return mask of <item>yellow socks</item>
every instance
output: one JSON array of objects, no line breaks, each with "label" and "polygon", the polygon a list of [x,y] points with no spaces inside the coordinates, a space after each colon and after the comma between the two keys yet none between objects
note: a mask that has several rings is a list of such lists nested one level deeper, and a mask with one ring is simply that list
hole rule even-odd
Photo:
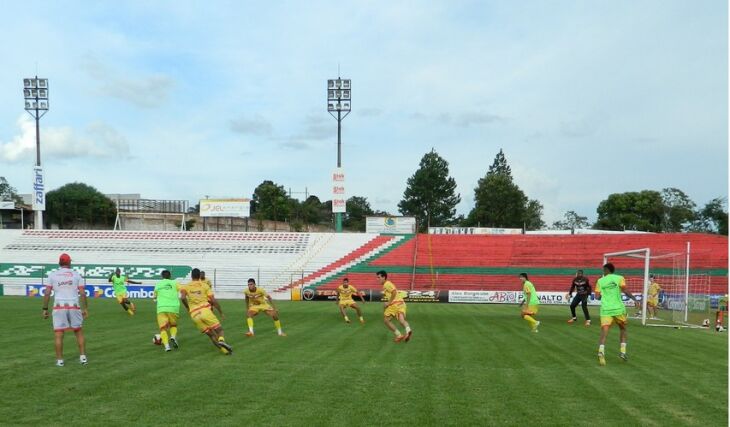
[{"label": "yellow socks", "polygon": [[626,353],[626,348],[627,344],[624,342],[623,341],[620,345],[620,352],[622,353]]},{"label": "yellow socks", "polygon": [[249,332],[253,333],[254,331],[254,323],[253,318],[249,318],[251,317],[247,318],[247,323],[249,330]]},{"label": "yellow socks", "polygon": [[523,318],[529,323],[531,328],[534,328],[537,322],[532,316],[528,315],[524,315]]},{"label": "yellow socks", "polygon": [[281,334],[282,332],[282,328],[280,320],[276,320],[275,319],[274,324],[276,328],[278,333]]},{"label": "yellow socks", "polygon": [[166,330],[161,330],[160,333],[161,339],[164,346],[167,346],[169,342],[168,334]]},{"label": "yellow socks", "polygon": [[171,327],[170,328],[170,336],[173,338],[175,338],[177,334],[177,327],[175,326]]}]

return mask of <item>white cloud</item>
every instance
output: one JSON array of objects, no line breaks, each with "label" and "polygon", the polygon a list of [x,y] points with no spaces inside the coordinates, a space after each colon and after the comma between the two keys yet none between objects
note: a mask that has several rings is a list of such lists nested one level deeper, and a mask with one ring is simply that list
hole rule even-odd
[{"label": "white cloud", "polygon": [[173,79],[163,73],[157,73],[140,77],[134,77],[124,76],[108,67],[92,56],[85,56],[83,66],[89,75],[99,83],[97,90],[98,94],[122,100],[143,108],[154,108],[162,105],[168,100],[170,92],[175,83]]},{"label": "white cloud", "polygon": [[[42,127],[40,131],[41,138],[40,147],[42,156],[56,156],[64,158],[92,157],[103,158],[120,157],[125,158],[129,157],[130,149],[125,137],[106,123],[96,121],[88,125],[83,133],[79,133],[70,127]],[[17,123],[20,133],[15,136],[8,142],[0,142],[0,160],[8,163],[23,161],[34,158],[36,151],[35,121],[29,116],[18,117]]]}]

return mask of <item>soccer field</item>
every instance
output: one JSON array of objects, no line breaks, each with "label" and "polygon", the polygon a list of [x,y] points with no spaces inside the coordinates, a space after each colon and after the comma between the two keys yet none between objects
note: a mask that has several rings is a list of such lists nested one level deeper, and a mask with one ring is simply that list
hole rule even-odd
[{"label": "soccer field", "polygon": [[138,315],[129,318],[113,300],[91,300],[90,315],[85,324],[89,365],[78,365],[78,353],[72,333],[65,337],[65,368],[55,367],[51,321],[41,319],[41,299],[1,297],[0,312],[5,320],[0,349],[0,375],[3,385],[0,419],[1,424],[61,424],[150,425],[154,424],[321,425],[702,425],[728,425],[728,334],[699,330],[641,327],[634,322],[629,329],[628,364],[618,358],[618,329],[612,330],[607,343],[608,366],[599,368],[596,357],[599,328],[566,325],[567,307],[541,307],[539,334],[531,333],[514,306],[438,304],[409,304],[408,311],[414,334],[412,342],[395,344],[381,321],[381,304],[365,304],[366,325],[343,323],[333,302],[278,302],[286,337],[276,337],[271,320],[261,315],[256,318],[256,338],[245,338],[244,301],[223,301],[225,337],[234,348],[233,356],[221,355],[184,315],[179,328],[180,350],[167,353],[150,342],[157,329],[152,301],[137,301]]}]

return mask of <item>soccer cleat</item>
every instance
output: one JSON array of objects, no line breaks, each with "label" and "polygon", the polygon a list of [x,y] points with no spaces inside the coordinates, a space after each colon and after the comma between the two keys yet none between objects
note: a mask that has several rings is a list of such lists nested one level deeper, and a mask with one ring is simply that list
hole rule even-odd
[{"label": "soccer cleat", "polygon": [[135,314],[134,310],[132,310],[131,308],[127,310],[127,312],[130,316],[134,316]]},{"label": "soccer cleat", "polygon": [[410,329],[406,334],[404,340],[406,342],[408,342],[410,340],[413,333],[412,329],[411,331]]},{"label": "soccer cleat", "polygon": [[619,354],[619,358],[621,358],[624,362],[628,362],[628,357],[626,353],[624,352],[620,352]]},{"label": "soccer cleat", "polygon": [[399,335],[395,337],[394,340],[395,343],[398,343],[405,339],[405,335]]},{"label": "soccer cleat", "polygon": [[170,352],[172,350],[169,344],[167,344],[166,346],[165,344],[164,351],[166,352]]},{"label": "soccer cleat", "polygon": [[80,355],[79,360],[80,364],[86,366],[88,362],[86,355]]},{"label": "soccer cleat", "polygon": [[278,336],[282,337],[286,337],[287,336],[286,333],[282,332],[277,334],[279,335]]},{"label": "soccer cleat", "polygon": [[360,319],[360,323],[363,324],[365,324],[365,320],[364,319]]},{"label": "soccer cleat", "polygon": [[568,320],[567,323],[571,324],[575,322],[576,322],[577,319],[576,318],[572,318]]},{"label": "soccer cleat", "polygon": [[535,325],[532,329],[532,332],[536,333],[538,332],[538,328],[541,322],[539,321],[537,321]]},{"label": "soccer cleat", "polygon": [[218,345],[219,348],[226,351],[226,353],[223,353],[228,355],[232,354],[233,350],[231,346],[223,341],[219,341],[217,345]]},{"label": "soccer cleat", "polygon": [[585,327],[589,327],[591,325],[591,321],[590,320],[586,320],[584,324]]},{"label": "soccer cleat", "polygon": [[600,366],[604,366],[606,365],[606,361],[603,353],[598,353],[598,357],[599,363]]},{"label": "soccer cleat", "polygon": [[64,367],[64,361],[62,360],[57,360],[56,365],[58,367]]},{"label": "soccer cleat", "polygon": [[245,333],[245,336],[250,337],[254,337],[254,333],[250,331],[249,331]]},{"label": "soccer cleat", "polygon": [[347,324],[351,323],[350,319],[346,318],[345,321]]},{"label": "soccer cleat", "polygon": [[176,339],[176,337],[170,337],[170,343],[171,343],[173,348],[175,349],[179,349],[179,345]]}]

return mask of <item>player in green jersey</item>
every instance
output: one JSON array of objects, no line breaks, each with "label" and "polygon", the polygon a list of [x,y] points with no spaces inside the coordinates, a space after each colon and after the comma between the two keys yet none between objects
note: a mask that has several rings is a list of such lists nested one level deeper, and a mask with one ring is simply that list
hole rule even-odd
[{"label": "player in green jersey", "polygon": [[529,324],[533,332],[538,332],[538,328],[541,322],[533,318],[537,315],[539,306],[539,300],[534,285],[530,282],[526,273],[520,273],[519,276],[522,282],[523,292],[523,299],[519,306],[527,305],[521,311],[521,315]]},{"label": "player in green jersey", "polygon": [[166,352],[171,351],[170,343],[177,350],[179,347],[176,336],[177,334],[177,324],[179,317],[180,300],[179,297],[179,285],[176,281],[172,280],[170,271],[164,270],[161,274],[163,279],[155,285],[154,294],[157,304],[157,322],[159,327],[161,339]]},{"label": "player in green jersey", "polygon": [[606,362],[605,357],[605,341],[608,334],[609,330],[613,323],[617,324],[620,330],[620,350],[619,357],[625,361],[629,361],[626,353],[627,337],[627,312],[621,294],[624,293],[638,305],[638,302],[635,296],[627,290],[624,277],[618,274],[614,274],[615,268],[612,263],[608,263],[603,266],[604,276],[598,280],[594,291],[596,299],[601,301],[600,309],[601,331],[599,342],[598,358],[600,366],[605,366]]},{"label": "player in green jersey", "polygon": [[112,283],[115,296],[118,302],[127,313],[131,316],[135,315],[136,309],[135,305],[128,299],[126,283],[135,284],[141,284],[141,282],[131,280],[125,275],[121,275],[121,269],[117,268],[114,274],[109,277],[108,282]]}]

